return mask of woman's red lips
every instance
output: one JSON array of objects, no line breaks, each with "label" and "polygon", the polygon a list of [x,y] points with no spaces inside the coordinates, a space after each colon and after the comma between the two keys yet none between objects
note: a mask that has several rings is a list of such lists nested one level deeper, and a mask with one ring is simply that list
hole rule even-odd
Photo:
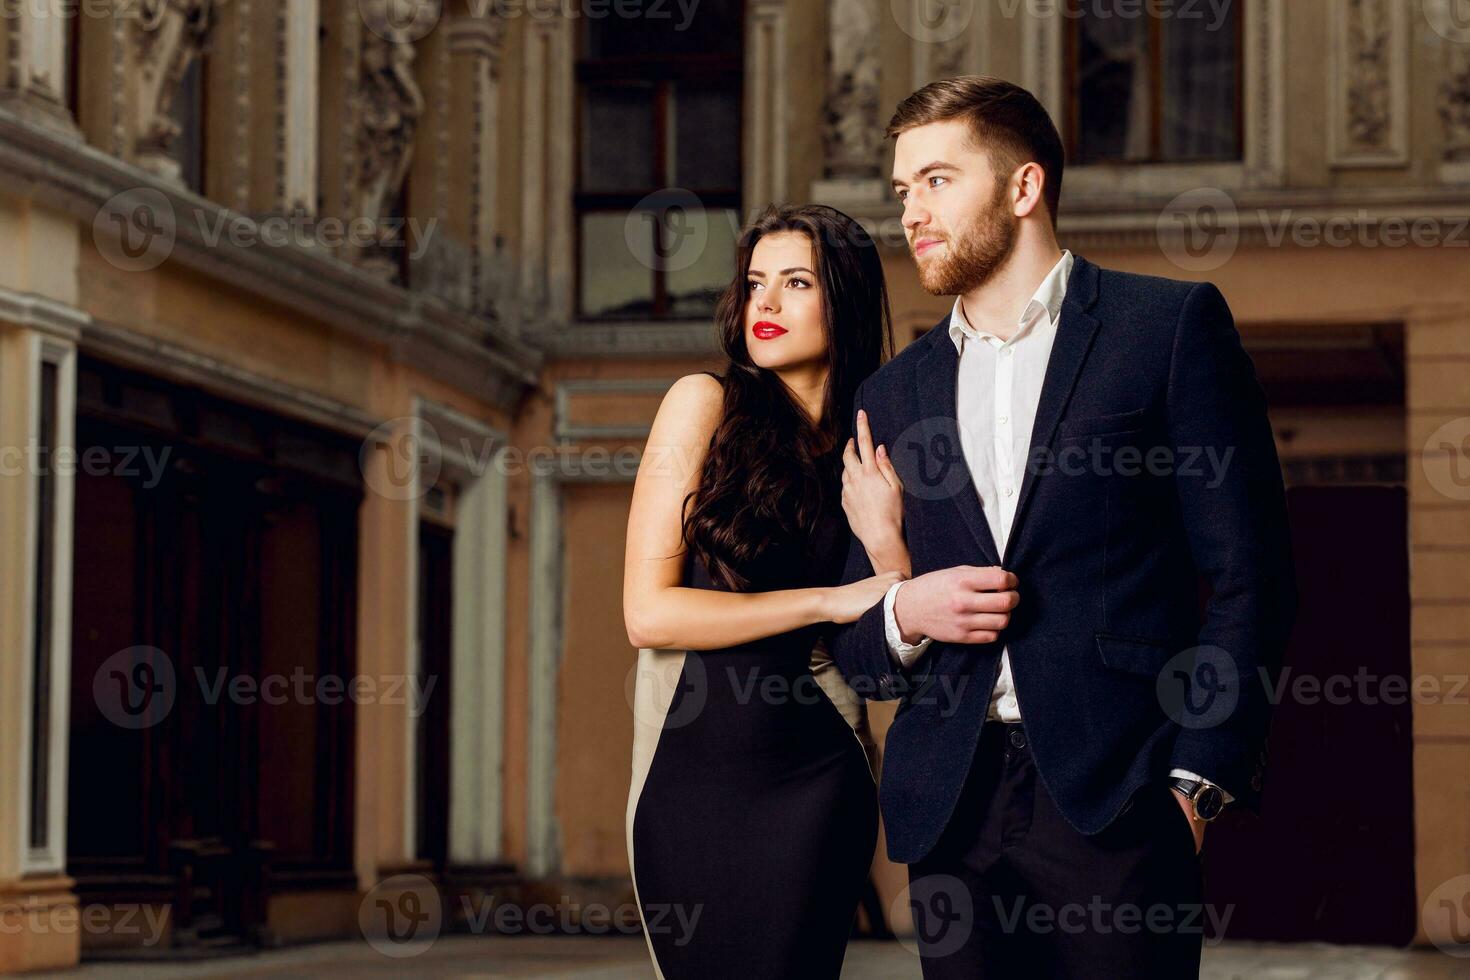
[{"label": "woman's red lips", "polygon": [[754,335],[759,339],[772,339],[788,332],[779,325],[769,321],[760,321],[753,326],[752,330]]}]

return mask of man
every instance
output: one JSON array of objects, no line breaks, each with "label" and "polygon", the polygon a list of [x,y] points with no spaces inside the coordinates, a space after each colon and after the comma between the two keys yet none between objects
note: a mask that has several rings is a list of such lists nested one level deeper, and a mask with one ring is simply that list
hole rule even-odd
[{"label": "man", "polygon": [[[1108,271],[1058,248],[1055,231],[1064,164],[1060,138],[1041,104],[1026,90],[992,77],[964,76],[930,84],[901,102],[888,128],[896,143],[893,179],[909,243],[925,290],[958,297],[949,316],[863,383],[855,396],[862,455],[882,445],[903,488],[904,534],[914,574],[833,639],[836,662],[853,687],[877,699],[902,699],[886,740],[880,793],[890,858],[907,864],[925,978],[992,976],[1197,976],[1204,923],[1198,853],[1206,824],[1225,804],[1258,808],[1269,710],[1264,682],[1278,667],[1296,605],[1283,486],[1264,399],[1221,292],[1214,286]],[[844,581],[872,575],[873,559],[854,536]],[[1200,616],[1199,577],[1212,591]],[[886,469],[863,458],[869,477]]]}]

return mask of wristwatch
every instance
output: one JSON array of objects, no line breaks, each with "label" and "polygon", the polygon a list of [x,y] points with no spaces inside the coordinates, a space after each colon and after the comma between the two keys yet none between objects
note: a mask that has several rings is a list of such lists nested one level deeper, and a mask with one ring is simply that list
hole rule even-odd
[{"label": "wristwatch", "polygon": [[1180,777],[1172,777],[1170,781],[1173,788],[1179,790],[1189,800],[1198,819],[1208,822],[1218,817],[1224,806],[1224,793],[1217,785],[1205,781]]}]

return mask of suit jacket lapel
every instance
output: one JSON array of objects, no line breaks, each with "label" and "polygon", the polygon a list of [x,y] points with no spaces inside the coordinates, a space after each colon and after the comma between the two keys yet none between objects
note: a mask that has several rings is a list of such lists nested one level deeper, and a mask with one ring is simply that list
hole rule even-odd
[{"label": "suit jacket lapel", "polygon": [[1003,567],[1009,568],[1018,543],[1029,500],[1038,477],[1034,462],[1042,452],[1049,454],[1057,425],[1073,390],[1098,327],[1098,322],[1088,311],[1097,298],[1099,269],[1079,256],[1075,257],[1040,395],[1021,490],[1002,562]]}]

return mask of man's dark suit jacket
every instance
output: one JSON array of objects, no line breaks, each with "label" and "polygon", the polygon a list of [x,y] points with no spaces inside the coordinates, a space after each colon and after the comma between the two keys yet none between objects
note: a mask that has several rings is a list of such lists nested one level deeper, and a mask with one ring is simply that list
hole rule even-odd
[{"label": "man's dark suit jacket", "polygon": [[[999,565],[1018,576],[1020,601],[999,643],[972,645],[935,641],[909,670],[898,667],[885,644],[882,602],[833,633],[833,654],[848,683],[871,700],[901,699],[884,750],[880,795],[891,859],[912,864],[930,851],[944,830],[962,789],[1007,644],[1022,719],[1040,776],[1063,815],[1080,833],[1096,834],[1117,817],[1137,789],[1179,766],[1218,783],[1246,807],[1258,808],[1265,763],[1269,700],[1295,610],[1296,591],[1282,478],[1263,394],[1217,287],[1104,270],[1076,256],[1040,397],[1018,505],[1004,555],[998,554],[960,449],[955,418],[958,355],[944,320],[862,383],[853,407],[867,409],[875,444],[885,444],[905,486],[903,511],[913,576],[958,565]],[[866,552],[853,536],[843,582],[874,574]],[[1200,616],[1201,577],[1210,593]]]}]

